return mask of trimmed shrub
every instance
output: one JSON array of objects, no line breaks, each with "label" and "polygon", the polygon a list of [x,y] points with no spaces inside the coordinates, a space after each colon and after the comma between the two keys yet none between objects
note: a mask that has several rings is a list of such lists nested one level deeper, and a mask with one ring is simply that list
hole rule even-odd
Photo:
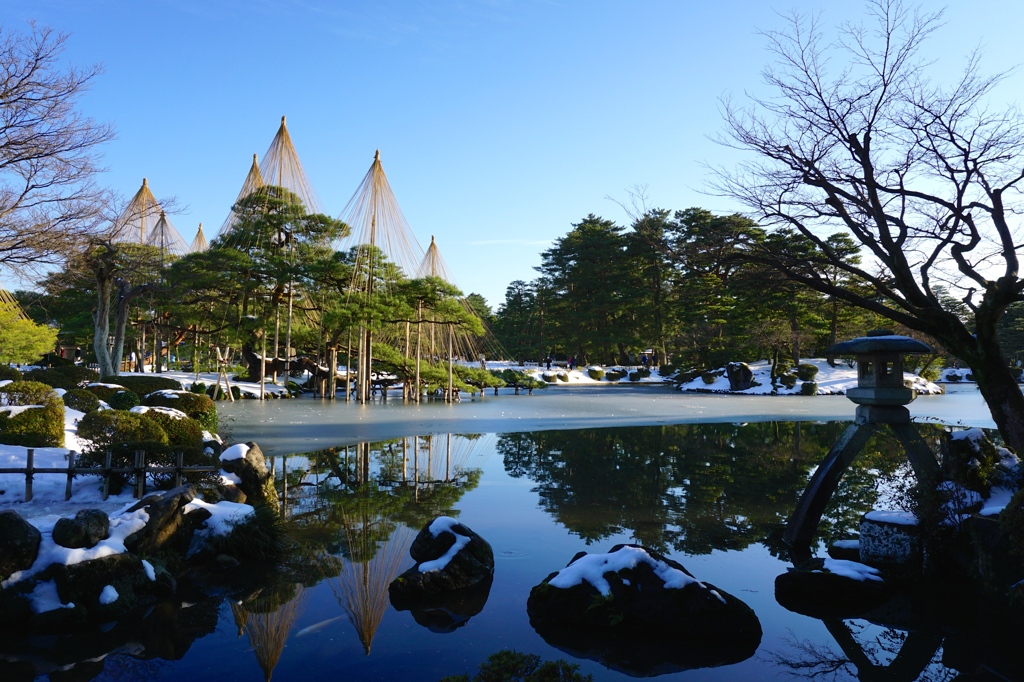
[{"label": "trimmed shrub", "polygon": [[130,390],[118,390],[106,400],[112,409],[119,410],[128,410],[140,404],[140,399],[137,393]]},{"label": "trimmed shrub", "polygon": [[38,382],[18,381],[0,387],[0,405],[24,406],[29,405],[39,405],[39,408],[25,410],[13,416],[7,412],[0,413],[0,443],[30,447],[62,447],[64,443],[64,403],[49,386]]},{"label": "trimmed shrub", "polygon": [[968,373],[964,376],[965,381],[971,382],[975,381],[975,379],[972,373]]},{"label": "trimmed shrub", "polygon": [[819,370],[817,366],[809,363],[800,363],[797,368],[797,377],[804,382],[812,382],[815,378]]},{"label": "trimmed shrub", "polygon": [[680,369],[675,365],[670,363],[664,363],[658,367],[658,371],[661,376],[669,377]]},{"label": "trimmed shrub", "polygon": [[188,390],[193,393],[200,394],[207,394],[209,388],[208,384],[201,382],[193,382]]},{"label": "trimmed shrub", "polygon": [[808,396],[812,396],[817,395],[818,386],[816,382],[806,381],[801,384],[801,395]]},{"label": "trimmed shrub", "polygon": [[780,383],[787,388],[794,388],[798,379],[797,375],[785,374],[777,377]]},{"label": "trimmed shrub", "polygon": [[940,369],[933,367],[928,368],[923,370],[920,373],[921,378],[927,381],[933,382],[938,380],[940,375]]},{"label": "trimmed shrub", "polygon": [[693,370],[679,372],[675,377],[675,381],[676,381],[682,384],[689,383],[702,375],[702,371],[694,370]]},{"label": "trimmed shrub", "polygon": [[148,394],[143,400],[143,405],[170,407],[183,411],[190,417],[198,421],[202,428],[211,432],[216,433],[218,426],[218,418],[215,404],[208,396],[182,391],[171,393],[160,392]]},{"label": "trimmed shrub", "polygon": [[168,436],[159,424],[146,416],[118,410],[106,410],[87,413],[78,423],[78,437],[91,443],[93,447],[90,451],[102,451],[113,446],[124,445],[139,446],[135,449],[147,449],[143,445],[150,444],[168,445]]},{"label": "trimmed shrub", "polygon": [[99,399],[96,395],[89,391],[84,389],[73,389],[68,391],[62,396],[64,404],[67,408],[86,413],[98,409],[99,405]]},{"label": "trimmed shrub", "polygon": [[39,362],[33,364],[48,368],[74,365],[74,361],[70,359],[61,357],[61,356],[55,353],[48,353],[43,355]]},{"label": "trimmed shrub", "polygon": [[22,374],[16,369],[7,365],[0,365],[0,381],[6,380],[15,381],[22,381]]},{"label": "trimmed shrub", "polygon": [[81,388],[90,383],[99,381],[99,373],[86,367],[75,365],[64,366],[54,367],[53,370],[65,376],[74,381],[77,388]]},{"label": "trimmed shrub", "polygon": [[69,390],[79,387],[75,380],[55,369],[36,369],[23,373],[23,380],[42,383],[54,388]]},{"label": "trimmed shrub", "polygon": [[541,375],[542,380],[548,383],[556,383],[557,379],[554,373],[543,372]]},{"label": "trimmed shrub", "polygon": [[126,388],[118,385],[88,385],[85,389],[94,395],[100,400],[109,402],[113,395],[121,391],[127,390]]},{"label": "trimmed shrub", "polygon": [[606,371],[605,377],[608,381],[615,382],[619,381],[627,375],[626,370],[616,369],[611,369]]},{"label": "trimmed shrub", "polygon": [[[1019,381],[1024,373],[1024,369],[1020,367],[1010,367],[1009,369],[1011,374],[1013,378]],[[0,376],[0,380],[4,377]]]},{"label": "trimmed shrub", "polygon": [[789,372],[792,367],[791,363],[781,360],[776,364],[775,370],[777,376],[785,374]]},{"label": "trimmed shrub", "polygon": [[704,384],[709,385],[713,384],[718,379],[720,375],[718,373],[710,371],[705,371],[700,374],[702,380]]},{"label": "trimmed shrub", "polygon": [[951,382],[958,382],[962,379],[961,375],[955,372],[951,372],[946,374],[946,381]]},{"label": "trimmed shrub", "polygon": [[603,378],[605,374],[604,370],[597,368],[588,368],[587,371],[589,377],[594,380],[599,381]]},{"label": "trimmed shrub", "polygon": [[142,375],[140,376],[110,376],[102,378],[102,382],[120,385],[134,392],[140,396],[145,396],[153,392],[163,390],[182,390],[181,382],[170,378],[157,375]]},{"label": "trimmed shrub", "polygon": [[147,418],[159,424],[167,436],[170,445],[191,448],[202,448],[203,442],[203,430],[198,421],[189,417],[179,418],[166,413],[154,410],[150,410],[142,414]]},{"label": "trimmed shrub", "polygon": [[558,381],[567,382],[569,381],[569,377],[567,373],[561,372],[560,372],[556,374],[556,377]]},{"label": "trimmed shrub", "polygon": [[650,377],[651,372],[649,368],[638,368],[638,369],[630,373],[629,376],[630,381],[638,381],[641,379]]}]

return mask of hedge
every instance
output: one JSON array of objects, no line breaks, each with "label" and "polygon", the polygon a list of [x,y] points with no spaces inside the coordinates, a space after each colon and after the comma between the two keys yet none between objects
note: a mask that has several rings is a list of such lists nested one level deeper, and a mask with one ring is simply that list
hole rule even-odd
[{"label": "hedge", "polygon": [[145,396],[152,392],[164,390],[182,390],[181,382],[170,378],[157,375],[132,375],[130,376],[107,376],[102,378],[102,382],[120,385],[134,392],[140,396]]},{"label": "hedge", "polygon": [[107,448],[118,445],[144,445],[150,443],[165,445],[169,443],[168,436],[158,422],[146,416],[120,410],[105,410],[89,412],[79,420],[77,435],[80,439],[89,441],[92,445],[90,452],[101,452]]},{"label": "hedge", "polygon": [[171,407],[183,411],[190,417],[198,421],[202,428],[214,433],[218,430],[218,419],[216,407],[213,401],[207,396],[184,391],[167,392],[161,391],[145,396],[142,404],[149,406],[156,406]]},{"label": "hedge", "polygon": [[121,391],[128,390],[124,387],[116,384],[104,385],[99,385],[93,384],[87,386],[85,390],[89,391],[93,394],[100,400],[109,402],[113,395]]},{"label": "hedge", "polygon": [[16,369],[7,365],[0,365],[0,381],[6,380],[15,381],[22,381],[22,374]]},{"label": "hedge", "polygon": [[203,429],[199,422],[189,417],[178,417],[171,414],[153,409],[139,413],[160,425],[167,436],[170,445],[191,448],[202,448],[203,442]]},{"label": "hedge", "polygon": [[93,393],[84,389],[73,389],[68,391],[62,396],[64,404],[67,408],[86,413],[98,409],[99,405],[99,398]]},{"label": "hedge", "polygon": [[107,401],[111,408],[118,410],[129,410],[134,407],[138,406],[141,402],[139,396],[134,391],[128,390],[119,390],[112,395]]},{"label": "hedge", "polygon": [[38,382],[26,381],[16,381],[0,388],[0,404],[14,406],[37,405],[42,407],[25,410],[13,416],[6,412],[0,413],[0,443],[30,447],[64,447],[64,403],[49,386]]},{"label": "hedge", "polygon": [[808,396],[812,396],[817,395],[818,385],[814,382],[807,381],[801,384],[801,395]]},{"label": "hedge", "polygon": [[599,381],[604,377],[605,373],[602,369],[596,368],[588,368],[587,372],[590,378],[594,380]]},{"label": "hedge", "polygon": [[63,366],[55,367],[52,369],[74,381],[77,388],[81,388],[90,383],[99,381],[99,372],[82,366],[74,365]]},{"label": "hedge", "polygon": [[73,378],[66,375],[56,369],[35,369],[23,373],[23,380],[45,384],[53,388],[68,390],[79,388],[77,381]]},{"label": "hedge", "polygon": [[797,377],[804,382],[809,382],[814,380],[819,370],[817,366],[809,363],[800,363],[797,368]]}]

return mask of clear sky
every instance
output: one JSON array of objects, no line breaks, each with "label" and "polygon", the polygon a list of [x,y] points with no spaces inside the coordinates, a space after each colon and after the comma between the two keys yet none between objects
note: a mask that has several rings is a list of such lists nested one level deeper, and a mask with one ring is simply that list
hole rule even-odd
[{"label": "clear sky", "polygon": [[[30,18],[70,35],[67,60],[78,65],[102,63],[104,70],[80,105],[88,116],[115,125],[118,139],[106,145],[103,183],[129,198],[146,177],[158,198],[175,196],[184,210],[171,219],[189,242],[201,221],[210,239],[223,222],[256,152],[262,158],[284,114],[305,170],[328,212],[338,217],[379,149],[392,187],[422,248],[433,234],[456,282],[465,293],[480,292],[496,309],[512,279],[534,279],[541,252],[590,212],[628,225],[628,215],[610,198],[627,201],[631,187],[646,186],[651,205],[672,209],[700,206],[719,212],[740,208],[706,193],[704,163],[730,165],[738,157],[710,140],[721,128],[719,97],[757,89],[766,51],[757,30],[783,27],[779,11],[823,11],[826,24],[863,15],[860,3],[804,0],[632,1],[489,0],[348,2],[321,0],[0,0],[6,29],[21,29]],[[953,0],[947,9],[947,22],[929,44],[938,69],[955,70],[972,47],[982,47],[989,71],[1008,69],[1023,61],[1024,4],[1015,0]],[[1024,77],[1017,72],[1004,88],[1015,98],[1024,90]]]}]

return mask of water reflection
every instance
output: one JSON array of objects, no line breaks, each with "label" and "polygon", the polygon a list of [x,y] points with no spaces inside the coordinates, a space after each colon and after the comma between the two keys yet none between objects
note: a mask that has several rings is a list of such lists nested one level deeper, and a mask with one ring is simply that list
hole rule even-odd
[{"label": "water reflection", "polygon": [[[694,555],[719,550],[740,550],[755,542],[767,546],[774,556],[785,555],[780,534],[814,467],[846,426],[841,423],[812,424],[770,422],[755,424],[702,424],[505,434],[496,445],[509,475],[534,480],[542,507],[571,532],[591,544],[628,531],[636,542],[663,552],[673,551]],[[850,535],[858,527],[860,515],[879,499],[879,483],[899,477],[904,457],[898,443],[884,432],[873,437],[835,495],[819,529],[819,537],[829,542]]]},{"label": "water reflection", "polygon": [[280,594],[261,595],[251,600],[231,602],[230,609],[240,637],[244,631],[266,682],[270,681],[299,614],[304,595],[303,586],[291,585],[291,597],[285,598]]}]

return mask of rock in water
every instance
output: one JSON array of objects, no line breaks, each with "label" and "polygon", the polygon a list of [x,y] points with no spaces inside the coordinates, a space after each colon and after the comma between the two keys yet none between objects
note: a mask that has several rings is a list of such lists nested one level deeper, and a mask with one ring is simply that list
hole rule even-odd
[{"label": "rock in water", "polygon": [[55,543],[66,548],[91,548],[107,537],[109,530],[109,519],[106,513],[98,509],[86,509],[78,512],[74,518],[63,518],[59,519],[53,529],[52,536]]},{"label": "rock in water", "polygon": [[735,663],[751,657],[761,642],[761,626],[753,610],[743,602],[712,585],[697,580],[678,563],[652,550],[636,545],[617,545],[607,554],[577,554],[565,569],[550,575],[532,590],[526,606],[532,627],[550,644],[576,656],[594,659],[611,668],[641,676]]},{"label": "rock in water", "polygon": [[843,560],[814,558],[778,576],[775,581],[775,597],[777,602],[788,610],[815,618],[836,618],[840,619],[857,618],[882,604],[892,596],[892,589],[882,580],[877,570],[858,562]]},{"label": "rock in water", "polygon": [[0,511],[0,580],[7,578],[14,572],[30,568],[37,558],[41,537],[40,532],[13,510]]},{"label": "rock in water", "polygon": [[149,494],[127,511],[135,511],[145,507],[150,517],[145,527],[125,539],[125,547],[131,552],[145,556],[158,550],[170,540],[182,525],[182,508],[195,498],[195,488],[190,483],[161,493]]},{"label": "rock in water", "polygon": [[[220,465],[225,472],[235,474],[240,480],[238,486],[244,494],[246,503],[254,506],[265,505],[269,506],[275,510],[279,510],[279,501],[274,482],[266,465],[265,458],[257,444],[250,441],[243,446],[235,445],[221,453]],[[239,457],[224,457],[237,448],[242,448],[244,454]]]},{"label": "rock in water", "polygon": [[494,565],[493,552],[489,544],[468,527],[449,517],[442,516],[434,519],[423,528],[412,543],[410,554],[417,564],[394,580],[388,588],[392,602],[398,608],[410,608],[409,603],[425,596],[467,588],[493,575]]}]

